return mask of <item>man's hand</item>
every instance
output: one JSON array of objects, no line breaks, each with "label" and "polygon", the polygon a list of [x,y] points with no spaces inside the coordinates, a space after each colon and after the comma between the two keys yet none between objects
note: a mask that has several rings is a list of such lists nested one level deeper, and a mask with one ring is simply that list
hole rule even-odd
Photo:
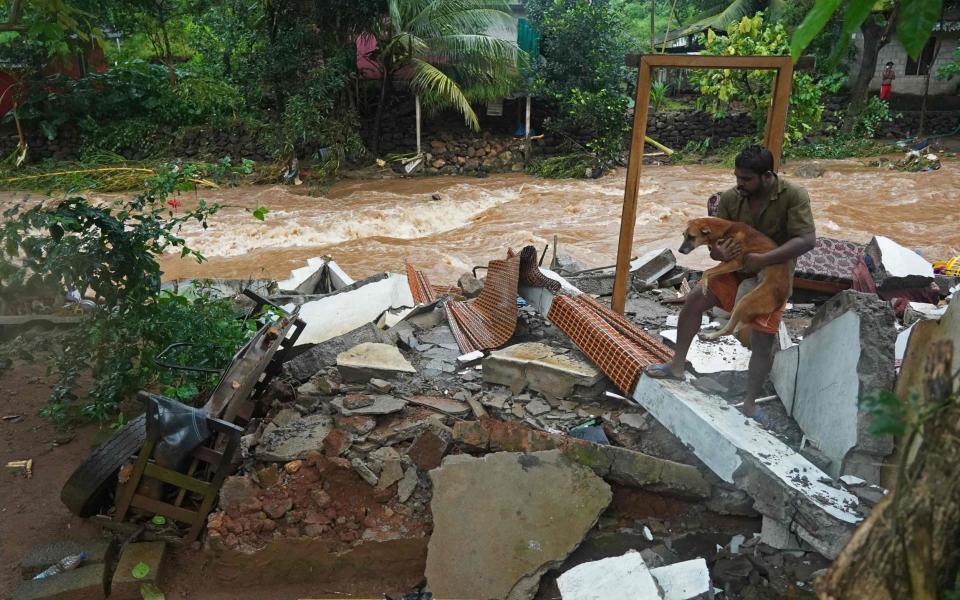
[{"label": "man's hand", "polygon": [[742,252],[742,247],[739,241],[732,238],[725,238],[718,241],[710,250],[710,255],[712,259],[721,262],[727,262],[736,259]]},{"label": "man's hand", "polygon": [[754,273],[758,273],[763,269],[770,264],[767,260],[766,255],[761,253],[751,253],[745,255],[743,258],[743,266],[744,270]]}]

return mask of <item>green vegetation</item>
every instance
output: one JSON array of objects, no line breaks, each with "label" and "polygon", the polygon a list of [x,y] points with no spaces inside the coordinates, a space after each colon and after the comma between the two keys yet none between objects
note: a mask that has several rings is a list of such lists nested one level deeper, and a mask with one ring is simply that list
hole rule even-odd
[{"label": "green vegetation", "polygon": [[[156,385],[179,399],[188,400],[216,382],[215,374],[165,370],[154,362],[158,354],[172,342],[194,343],[172,360],[182,365],[221,368],[250,333],[252,325],[240,319],[232,303],[210,297],[202,291],[192,299],[161,291],[159,257],[172,250],[202,262],[204,256],[187,246],[178,233],[182,225],[193,221],[204,227],[221,206],[197,200],[195,208],[185,208],[178,195],[194,189],[195,169],[189,165],[165,169],[149,180],[147,189],[133,198],[109,204],[94,204],[79,196],[44,204],[17,204],[5,211],[0,226],[0,305],[13,309],[17,303],[39,298],[62,305],[66,289],[75,302],[87,289],[97,302],[76,328],[46,342],[46,348],[13,343],[13,357],[32,358],[35,351],[51,355],[60,377],[44,413],[60,422],[78,418],[108,420],[114,417],[120,402],[138,389]],[[252,216],[263,219],[266,210],[260,208]],[[92,374],[92,383],[86,383],[85,374]]]}]

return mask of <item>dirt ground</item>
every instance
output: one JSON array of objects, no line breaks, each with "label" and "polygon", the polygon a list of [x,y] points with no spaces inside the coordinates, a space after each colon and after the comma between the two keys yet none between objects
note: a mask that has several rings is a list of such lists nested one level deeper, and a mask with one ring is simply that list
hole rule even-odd
[{"label": "dirt ground", "polygon": [[[47,401],[53,379],[45,375],[45,365],[18,362],[12,368],[0,370],[0,416],[19,415],[23,418],[0,421],[0,458],[4,464],[14,460],[33,459],[33,477],[29,479],[4,470],[0,487],[0,589],[0,598],[10,598],[19,583],[18,564],[26,550],[35,544],[63,540],[83,541],[100,538],[99,528],[71,514],[59,500],[61,486],[102,436],[97,425],[85,425],[66,431],[59,429],[38,414]],[[240,574],[231,586],[210,577],[210,554],[194,547],[171,552],[167,566],[168,578],[164,585],[167,600],[295,600],[303,598],[382,598],[384,592],[399,595],[411,590],[383,589],[385,582],[366,584],[362,581],[330,590],[309,584],[257,587],[255,575]]]},{"label": "dirt ground", "polygon": [[67,431],[61,431],[37,413],[47,402],[52,380],[45,375],[45,366],[20,362],[11,369],[0,370],[0,416],[22,415],[20,419],[0,420],[0,460],[4,463],[15,460],[33,459],[33,478],[27,479],[4,470],[0,487],[0,592],[0,598],[10,598],[19,581],[18,564],[26,549],[37,543],[59,540],[82,540],[99,537],[99,529],[72,515],[60,501],[59,496],[62,485],[93,444],[98,428],[92,424]]}]

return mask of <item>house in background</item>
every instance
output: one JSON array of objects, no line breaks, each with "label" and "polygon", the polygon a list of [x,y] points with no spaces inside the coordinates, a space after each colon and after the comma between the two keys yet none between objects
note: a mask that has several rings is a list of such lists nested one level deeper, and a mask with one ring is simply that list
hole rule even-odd
[{"label": "house in background", "polygon": [[[893,95],[923,95],[926,77],[930,72],[929,95],[947,95],[956,93],[960,84],[960,77],[955,77],[949,80],[937,80],[936,73],[939,68],[953,60],[955,50],[960,44],[960,12],[936,24],[931,36],[917,60],[910,59],[899,40],[894,39],[881,48],[876,65],[876,71],[870,83],[870,90],[879,90],[881,83],[881,72],[887,62],[893,61],[896,77],[892,89]],[[860,48],[863,40],[857,33],[854,41]],[[940,46],[939,52],[934,56],[938,42]]]}]

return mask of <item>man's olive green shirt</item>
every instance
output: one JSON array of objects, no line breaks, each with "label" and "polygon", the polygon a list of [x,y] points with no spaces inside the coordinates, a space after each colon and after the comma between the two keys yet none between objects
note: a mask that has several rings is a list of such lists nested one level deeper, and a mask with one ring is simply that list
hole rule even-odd
[{"label": "man's olive green shirt", "polygon": [[[718,205],[716,217],[750,225],[773,240],[779,247],[792,238],[816,232],[808,193],[804,188],[778,177],[777,187],[756,222],[750,209],[749,200],[740,194],[735,187],[722,193]],[[791,264],[791,273],[795,264],[795,259]]]}]

